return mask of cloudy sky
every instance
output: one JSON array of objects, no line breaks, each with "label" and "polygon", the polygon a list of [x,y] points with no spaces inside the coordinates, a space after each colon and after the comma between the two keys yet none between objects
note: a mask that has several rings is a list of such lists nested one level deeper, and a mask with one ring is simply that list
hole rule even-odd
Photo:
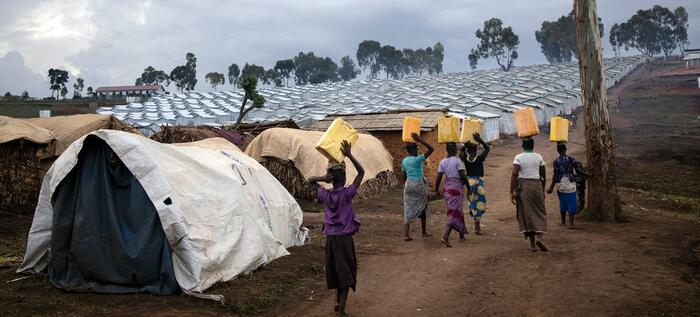
[{"label": "cloudy sky", "polygon": [[[203,77],[206,72],[215,71],[225,73],[229,64],[255,63],[269,68],[278,59],[293,57],[300,51],[314,51],[317,56],[328,56],[337,61],[344,55],[354,56],[358,43],[368,38],[401,48],[415,48],[431,46],[439,40],[445,47],[444,69],[448,72],[466,70],[468,65],[466,53],[477,44],[474,32],[488,18],[499,17],[520,36],[519,58],[515,65],[526,65],[546,62],[534,37],[543,20],[553,20],[571,11],[573,0],[443,0],[439,1],[397,0],[307,0],[285,1],[170,0],[166,1],[132,0],[0,0],[0,94],[9,91],[17,94],[26,89],[34,96],[50,95],[46,81],[46,71],[53,66],[71,71],[71,79],[80,76],[84,78],[87,86],[130,85],[149,64],[168,73],[174,66],[182,64],[188,50],[198,57],[198,90],[210,90]],[[604,41],[607,49],[607,32],[612,23],[624,21],[640,8],[647,9],[658,3],[673,10],[678,6],[685,6],[690,16],[689,47],[700,46],[700,0],[598,0],[598,12],[606,27]],[[495,67],[493,62],[484,62],[479,67]]]}]

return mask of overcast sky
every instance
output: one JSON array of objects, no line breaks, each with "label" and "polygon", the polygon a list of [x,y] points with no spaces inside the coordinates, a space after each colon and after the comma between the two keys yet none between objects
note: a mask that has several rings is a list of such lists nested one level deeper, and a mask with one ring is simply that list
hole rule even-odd
[{"label": "overcast sky", "polygon": [[[189,50],[197,56],[198,90],[210,90],[203,77],[206,72],[217,71],[226,74],[228,65],[234,62],[241,66],[247,62],[269,67],[278,59],[289,58],[301,51],[313,51],[318,56],[328,56],[337,61],[346,54],[354,58],[358,43],[366,39],[372,39],[401,48],[415,48],[431,46],[439,40],[445,47],[444,69],[449,73],[468,69],[467,52],[477,44],[474,33],[488,18],[499,17],[520,36],[519,56],[515,65],[527,65],[546,62],[534,37],[543,20],[554,20],[570,11],[574,0],[455,0],[427,1],[407,0],[397,1],[362,0],[344,1],[320,0],[273,1],[177,0],[160,1],[134,0],[108,1],[104,0],[0,0],[0,94],[9,91],[17,94],[26,89],[34,96],[51,95],[45,80],[47,70],[53,66],[71,71],[71,81],[78,75],[85,78],[86,86],[131,85],[149,64],[168,73],[177,65],[184,64],[184,56]],[[606,55],[612,54],[608,44],[607,34],[612,23],[625,21],[638,9],[647,9],[658,3],[672,10],[681,5],[686,7],[690,17],[689,41],[691,47],[700,46],[700,0],[661,1],[639,0],[599,0],[598,12],[605,26]],[[480,62],[480,67],[495,67],[494,62]]]}]

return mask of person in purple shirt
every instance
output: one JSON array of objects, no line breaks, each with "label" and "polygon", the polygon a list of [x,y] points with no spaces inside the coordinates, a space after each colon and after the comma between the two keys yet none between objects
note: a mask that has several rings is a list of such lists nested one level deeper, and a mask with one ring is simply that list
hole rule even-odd
[{"label": "person in purple shirt", "polygon": [[[330,163],[327,175],[309,178],[309,182],[316,187],[318,200],[324,204],[324,217],[322,233],[326,235],[325,259],[327,288],[337,290],[335,311],[345,316],[345,307],[350,287],[355,291],[357,270],[357,260],[354,245],[353,236],[359,229],[360,224],[352,209],[352,200],[355,196],[364,176],[364,169],[352,154],[350,144],[344,140],[341,144],[341,151],[351,162],[357,171],[357,175],[350,186],[345,187],[346,179],[346,173],[344,163]],[[319,186],[318,182],[332,183],[332,189],[329,190]]]}]

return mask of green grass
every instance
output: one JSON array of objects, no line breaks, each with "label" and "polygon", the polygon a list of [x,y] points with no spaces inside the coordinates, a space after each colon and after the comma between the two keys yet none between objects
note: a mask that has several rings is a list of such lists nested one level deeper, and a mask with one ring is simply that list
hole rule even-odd
[{"label": "green grass", "polygon": [[[96,108],[90,108],[89,103],[96,100],[37,100],[33,101],[13,100],[4,100],[0,98],[0,115],[18,118],[25,118],[38,117],[39,113],[39,110],[51,110],[52,114],[64,112],[75,113],[95,113]],[[106,100],[106,106],[112,106],[118,104],[124,104],[125,100]]]}]

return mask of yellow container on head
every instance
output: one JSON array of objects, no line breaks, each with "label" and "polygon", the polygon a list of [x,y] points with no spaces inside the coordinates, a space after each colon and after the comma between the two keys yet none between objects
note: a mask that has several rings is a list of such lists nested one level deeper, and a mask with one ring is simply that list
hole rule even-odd
[{"label": "yellow container on head", "polygon": [[476,133],[482,134],[483,128],[483,120],[465,118],[463,120],[460,141],[464,143],[468,142],[474,144],[479,144],[473,139],[473,134]]},{"label": "yellow container on head", "polygon": [[352,146],[356,143],[359,137],[357,131],[349,124],[340,118],[336,118],[324,133],[321,138],[314,147],[323,154],[330,160],[337,162],[342,162],[345,158],[341,151],[341,142],[346,139]]},{"label": "yellow container on head", "polygon": [[409,117],[405,117],[403,124],[402,137],[402,141],[405,142],[415,143],[412,137],[412,133],[416,133],[420,135],[420,131],[421,123],[420,118]]},{"label": "yellow container on head", "polygon": [[570,124],[569,120],[558,116],[556,116],[551,118],[550,123],[550,142],[568,142],[568,131]]},{"label": "yellow container on head", "polygon": [[534,136],[539,134],[539,130],[534,108],[528,107],[513,112],[516,127],[518,135],[521,138]]},{"label": "yellow container on head", "polygon": [[448,143],[452,142],[456,143],[460,142],[460,119],[455,117],[446,116],[438,119],[438,143]]}]

